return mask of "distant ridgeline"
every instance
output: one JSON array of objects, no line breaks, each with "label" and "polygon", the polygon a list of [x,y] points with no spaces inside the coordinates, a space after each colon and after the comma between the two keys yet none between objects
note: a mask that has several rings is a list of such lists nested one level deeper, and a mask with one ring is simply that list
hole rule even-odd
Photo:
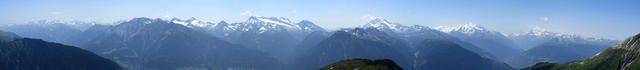
[{"label": "distant ridgeline", "polygon": [[22,38],[12,33],[8,32],[4,32],[0,31],[0,70],[121,70],[121,67],[113,61],[106,59],[86,50],[81,49],[76,47],[68,46],[56,43],[47,42],[39,39]]},{"label": "distant ridgeline", "polygon": [[602,52],[598,53],[591,57],[581,60],[564,64],[551,63],[545,62],[538,63],[535,65],[531,67],[524,68],[523,70],[640,70],[640,34],[633,36],[615,45],[608,48]]},{"label": "distant ridgeline", "polygon": [[356,58],[354,59],[342,60],[338,62],[333,63],[324,67],[318,70],[403,70],[403,69],[390,59],[385,59],[373,60]]}]

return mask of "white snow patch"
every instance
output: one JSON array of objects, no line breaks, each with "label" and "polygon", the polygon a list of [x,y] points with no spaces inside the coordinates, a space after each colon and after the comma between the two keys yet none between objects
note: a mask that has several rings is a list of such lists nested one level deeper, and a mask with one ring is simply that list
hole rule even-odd
[{"label": "white snow patch", "polygon": [[258,20],[268,23],[273,23],[279,25],[287,26],[288,27],[293,27],[291,25],[280,22],[268,19],[261,18],[257,18]]}]

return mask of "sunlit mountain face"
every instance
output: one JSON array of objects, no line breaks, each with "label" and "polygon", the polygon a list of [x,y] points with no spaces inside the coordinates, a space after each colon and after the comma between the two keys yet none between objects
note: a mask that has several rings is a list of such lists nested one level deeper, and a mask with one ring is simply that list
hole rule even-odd
[{"label": "sunlit mountain face", "polygon": [[307,0],[303,1],[291,0],[229,0],[167,0],[149,1],[127,0],[85,1],[66,0],[50,1],[16,0],[0,1],[0,65],[0,70],[522,70],[638,70],[640,65],[638,47],[640,40],[638,24],[640,1],[559,1],[555,0],[517,1],[443,1],[421,0],[412,1],[384,0],[367,1],[361,0]]}]

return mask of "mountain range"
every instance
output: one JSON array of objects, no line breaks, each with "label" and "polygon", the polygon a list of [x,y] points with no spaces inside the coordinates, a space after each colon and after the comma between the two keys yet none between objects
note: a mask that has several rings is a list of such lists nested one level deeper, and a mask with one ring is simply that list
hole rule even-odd
[{"label": "mountain range", "polygon": [[495,56],[496,56],[497,60],[504,60],[509,58],[515,56],[524,51],[523,49],[517,47],[516,45],[511,39],[499,32],[489,30],[482,26],[475,24],[474,24],[468,23],[470,24],[466,24],[457,26],[445,27],[447,26],[441,26],[434,28],[440,30],[447,33],[452,36],[459,38],[459,39],[477,46],[478,47],[486,51]]},{"label": "mountain range", "polygon": [[194,19],[183,20],[175,19],[171,20],[172,22],[196,29],[202,31],[207,32],[218,37],[228,41],[232,43],[240,44],[245,46],[249,48],[256,49],[269,53],[279,59],[284,60],[290,60],[292,54],[294,50],[303,39],[309,34],[313,32],[324,32],[326,31],[322,28],[309,21],[305,20],[296,23],[292,21],[287,18],[279,17],[261,17],[253,16],[243,22],[229,24],[229,23],[222,21],[218,23],[200,22]]},{"label": "mountain range", "polygon": [[133,19],[113,26],[103,25],[94,26],[74,38],[70,38],[70,43],[97,53],[102,56],[118,62],[123,68],[136,70],[141,69],[145,70],[148,69],[260,69],[275,70],[283,68],[282,63],[275,59],[274,57],[257,50],[244,47],[244,46],[231,43],[201,31],[194,30],[188,27],[172,22],[166,20],[145,18],[135,18]]},{"label": "mountain range", "polygon": [[388,20],[381,18],[377,18],[373,20],[372,20],[367,24],[359,27],[366,28],[374,28],[379,30],[388,34],[392,37],[399,39],[406,42],[405,43],[410,47],[415,49],[415,45],[421,44],[420,42],[424,41],[426,39],[436,39],[447,40],[451,41],[460,45],[465,49],[469,50],[475,53],[477,53],[483,57],[488,58],[493,58],[491,59],[497,58],[493,55],[492,55],[485,50],[481,49],[478,47],[470,43],[462,41],[460,39],[443,32],[435,29],[423,26],[417,25],[410,26],[406,26],[395,23],[389,22]]},{"label": "mountain range", "polygon": [[[108,25],[76,21],[72,22],[52,21],[45,20],[23,24],[0,25],[0,30],[4,30],[17,33],[15,36],[20,36],[30,38],[37,38],[66,45],[75,46],[92,52],[107,59],[112,60],[125,69],[137,70],[156,69],[246,69],[275,70],[295,70],[318,69],[331,63],[354,58],[377,59],[386,59],[393,60],[401,69],[414,70],[434,69],[461,70],[475,69],[480,70],[510,70],[530,66],[538,62],[551,62],[564,63],[586,58],[599,52],[618,41],[605,39],[583,37],[575,35],[555,33],[538,28],[528,32],[511,34],[510,35],[491,30],[477,24],[466,24],[455,26],[448,26],[430,27],[417,25],[407,26],[391,22],[382,18],[376,18],[358,27],[352,28],[345,28],[333,31],[328,31],[310,21],[306,20],[295,22],[283,17],[263,17],[253,16],[242,22],[229,23],[224,21],[216,22],[206,22],[192,18],[184,20],[176,18],[170,19],[134,18],[130,20],[116,22],[116,25]],[[2,35],[10,37],[1,40],[12,40],[12,35]]]},{"label": "mountain range", "polygon": [[[323,41],[309,49],[296,59],[294,65],[301,65],[296,67],[302,67],[296,69],[303,69],[318,68],[329,63],[352,58],[363,58],[372,59],[387,58],[395,61],[397,64],[405,69],[411,70],[438,69],[443,69],[464,70],[465,68],[469,69],[492,70],[509,70],[514,69],[505,63],[496,60],[483,50],[478,47],[472,45],[440,31],[426,27],[417,25],[409,27],[389,22],[384,19],[375,19],[359,28],[349,29],[343,29],[338,31]],[[464,68],[457,69],[450,66],[467,66]],[[466,55],[464,56],[448,56],[450,55]],[[465,59],[469,61],[459,61],[462,59]],[[414,42],[421,38],[420,42]]]},{"label": "mountain range", "polygon": [[516,43],[516,44],[520,44],[523,49],[528,48],[522,46],[529,46],[533,45],[533,47],[528,49],[516,56],[509,58],[505,62],[513,66],[518,68],[522,68],[528,66],[530,66],[538,62],[548,62],[563,63],[577,60],[586,58],[599,52],[605,50],[609,46],[613,45],[618,41],[605,39],[588,38],[582,37],[575,35],[555,33],[556,32],[550,32],[540,28],[534,28],[533,30],[528,32],[517,34],[511,35]]}]

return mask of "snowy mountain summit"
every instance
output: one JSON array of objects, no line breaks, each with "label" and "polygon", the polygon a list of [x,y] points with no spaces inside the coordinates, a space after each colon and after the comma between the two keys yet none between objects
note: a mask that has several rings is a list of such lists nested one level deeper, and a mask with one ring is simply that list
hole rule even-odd
[{"label": "snowy mountain summit", "polygon": [[[553,42],[572,43],[604,43],[608,44],[610,43],[614,43],[618,42],[615,40],[606,39],[602,38],[584,37],[580,36],[576,34],[564,34],[560,33],[552,32],[546,29],[539,27],[534,27],[533,29],[527,32],[520,33],[516,33],[509,35],[514,41],[521,43],[521,48],[528,49],[533,47],[535,47],[530,45],[535,45],[546,42]],[[522,43],[524,43],[526,44],[522,44]]]},{"label": "snowy mountain summit", "polygon": [[460,32],[466,34],[472,34],[482,32],[491,32],[489,31],[482,26],[477,24],[469,23],[467,24],[461,25],[448,27],[446,26],[441,26],[435,27],[433,28],[444,32],[450,33],[451,32]]},{"label": "snowy mountain summit", "polygon": [[258,32],[262,33],[266,31],[298,31],[302,29],[301,27],[296,25],[298,23],[292,23],[289,19],[281,17],[258,17],[255,16],[251,17],[247,20],[245,22],[237,23],[232,24],[232,28],[246,31],[249,30],[258,30]]},{"label": "snowy mountain summit", "polygon": [[517,47],[516,46],[512,41],[512,40],[507,37],[501,33],[496,31],[489,30],[482,26],[477,24],[469,23],[467,24],[460,25],[454,26],[439,26],[434,28],[436,29],[458,38],[463,41],[468,42],[479,47],[479,48],[487,51],[498,58],[498,60],[503,60],[516,55],[523,50]]},{"label": "snowy mountain summit", "polygon": [[517,33],[511,34],[511,37],[524,37],[537,38],[547,40],[553,40],[569,42],[584,41],[600,42],[615,41],[613,40],[605,39],[601,38],[585,37],[579,36],[581,35],[573,34],[565,34],[548,31],[549,30],[539,27],[535,27],[530,31],[521,33]]},{"label": "snowy mountain summit", "polygon": [[252,16],[254,17],[250,17],[246,22],[247,23],[253,24],[260,23],[268,23],[265,25],[276,26],[278,25],[286,27],[300,28],[294,24],[296,23],[292,23],[288,18],[278,17],[260,17]]},{"label": "snowy mountain summit", "polygon": [[211,28],[217,26],[217,24],[209,22],[202,22],[198,20],[197,19],[192,17],[192,18],[186,20],[182,20],[177,18],[173,18],[169,21],[174,23],[177,24],[178,24],[189,27],[200,27]]},{"label": "snowy mountain summit", "polygon": [[544,38],[553,37],[557,37],[572,38],[576,37],[579,35],[569,34],[562,34],[554,32],[549,31],[546,29],[539,27],[534,27],[533,29],[527,32],[519,33],[515,33],[511,35],[514,36],[530,36]]},{"label": "snowy mountain summit", "polygon": [[379,29],[389,29],[394,31],[398,31],[404,28],[406,28],[406,26],[404,26],[397,24],[392,23],[385,19],[381,18],[377,18],[373,20],[372,20],[367,24],[363,25],[366,27],[373,27]]},{"label": "snowy mountain summit", "polygon": [[204,22],[199,21],[194,18],[191,18],[186,20],[182,20],[175,18],[171,20],[171,22],[193,28],[202,29],[209,31],[231,32],[255,32],[259,34],[261,33],[268,32],[284,32],[301,33],[305,35],[314,31],[324,31],[324,29],[312,23],[311,21],[303,20],[298,23],[296,23],[292,21],[287,18],[281,17],[264,17],[252,16],[247,19],[247,20],[242,22],[229,24],[229,23],[222,21],[218,23]]},{"label": "snowy mountain summit", "polygon": [[410,26],[406,26],[399,24],[391,22],[383,18],[375,18],[368,23],[364,25],[362,25],[359,27],[366,28],[373,28],[377,29],[381,31],[388,32],[403,33],[407,33],[424,32],[429,32],[433,31],[433,29],[428,27],[417,25]]}]

